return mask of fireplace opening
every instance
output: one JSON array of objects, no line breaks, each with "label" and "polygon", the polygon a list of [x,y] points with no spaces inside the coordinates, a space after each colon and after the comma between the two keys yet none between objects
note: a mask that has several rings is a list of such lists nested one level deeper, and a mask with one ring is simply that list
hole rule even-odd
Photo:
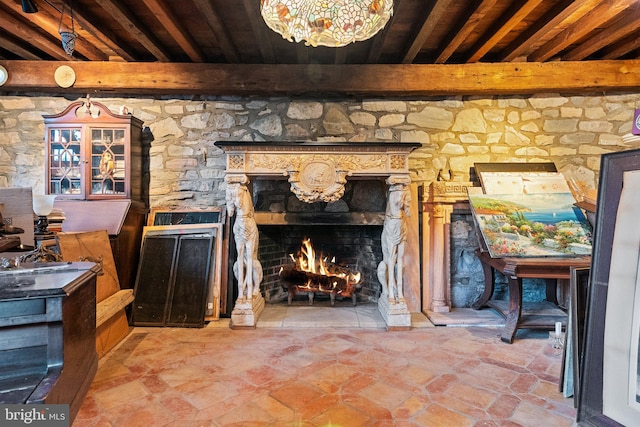
[{"label": "fireplace opening", "polygon": [[[306,203],[299,200],[290,190],[290,185],[286,180],[257,179],[252,183],[255,214],[259,232],[258,258],[263,268],[263,279],[261,288],[266,304],[288,304],[290,295],[288,291],[289,283],[281,278],[281,270],[292,265],[291,255],[296,255],[306,239],[310,240],[315,251],[333,259],[339,268],[358,271],[362,276],[354,295],[334,295],[336,301],[351,304],[376,303],[382,290],[377,275],[377,268],[382,258],[381,237],[385,213],[387,186],[382,179],[356,180],[347,182],[344,195],[337,201],[330,203],[324,202]],[[314,302],[332,301],[332,294],[325,292],[313,292]],[[293,301],[306,303],[310,300],[307,292],[296,293]]]},{"label": "fireplace opening", "polygon": [[[281,269],[291,265],[291,254],[297,254],[304,239],[310,239],[316,251],[335,259],[335,263],[347,269],[360,272],[361,276],[355,295],[356,304],[376,302],[381,292],[381,286],[377,278],[376,268],[382,258],[381,239],[382,226],[367,226],[340,225],[329,226],[307,225],[293,225],[279,226],[259,225],[260,238],[258,258],[263,268],[263,281],[261,286],[266,303],[279,304],[288,304],[288,283],[281,278]],[[330,300],[330,294],[317,292],[313,298],[318,301]],[[336,301],[353,301],[351,295],[345,296],[337,295]],[[294,299],[307,301],[308,295],[301,292]]]}]

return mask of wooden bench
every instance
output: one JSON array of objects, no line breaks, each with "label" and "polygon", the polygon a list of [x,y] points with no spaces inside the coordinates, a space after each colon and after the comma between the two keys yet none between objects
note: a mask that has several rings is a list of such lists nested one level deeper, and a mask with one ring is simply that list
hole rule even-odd
[{"label": "wooden bench", "polygon": [[133,289],[125,289],[118,291],[97,304],[96,309],[96,328],[98,328],[111,318],[118,314],[122,310],[126,308],[134,299]]},{"label": "wooden bench", "polygon": [[99,358],[103,356],[129,334],[131,329],[126,314],[125,307],[133,301],[133,289],[121,289],[107,230],[89,232],[67,233],[60,233],[56,235],[57,245],[64,260],[73,261],[80,259],[98,260],[102,265],[102,274],[97,277],[96,302],[96,348]]}]

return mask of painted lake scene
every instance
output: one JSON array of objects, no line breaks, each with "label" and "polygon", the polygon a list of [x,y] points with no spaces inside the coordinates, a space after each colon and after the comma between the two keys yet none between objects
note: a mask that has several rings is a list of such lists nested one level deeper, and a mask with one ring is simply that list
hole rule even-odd
[{"label": "painted lake scene", "polygon": [[575,201],[573,193],[535,193],[531,194],[468,194],[474,217],[491,257],[527,257],[591,255],[592,245],[592,229],[582,211],[574,205]]}]

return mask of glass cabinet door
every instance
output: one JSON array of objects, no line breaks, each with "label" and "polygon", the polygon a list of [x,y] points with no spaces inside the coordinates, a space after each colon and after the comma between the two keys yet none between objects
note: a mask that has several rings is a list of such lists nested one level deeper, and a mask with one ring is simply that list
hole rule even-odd
[{"label": "glass cabinet door", "polygon": [[81,168],[82,164],[81,153],[81,130],[72,128],[53,128],[49,130],[49,160],[49,194],[80,195],[82,192],[82,172]]},{"label": "glass cabinet door", "polygon": [[90,194],[95,195],[124,195],[126,191],[125,182],[126,184],[126,155],[125,151],[126,135],[126,128],[91,128],[91,177]]}]

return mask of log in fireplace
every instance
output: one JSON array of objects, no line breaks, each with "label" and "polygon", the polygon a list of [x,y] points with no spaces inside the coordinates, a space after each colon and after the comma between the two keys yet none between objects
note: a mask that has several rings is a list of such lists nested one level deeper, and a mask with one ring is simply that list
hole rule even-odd
[{"label": "log in fireplace", "polygon": [[[346,183],[344,196],[337,202],[317,202],[310,204],[302,202],[291,192],[287,181],[256,179],[252,183],[254,197],[255,215],[260,233],[258,258],[263,268],[262,292],[267,304],[286,303],[297,294],[296,285],[301,294],[299,298],[321,296],[336,297],[340,300],[347,298],[354,303],[377,303],[382,289],[377,277],[377,268],[382,256],[381,237],[385,213],[387,185],[383,180],[353,180]],[[317,267],[325,259],[335,268],[342,268],[362,274],[355,291],[333,293],[314,285],[314,290],[306,290],[307,283],[297,284],[292,282],[293,277],[301,277],[290,270],[292,265],[299,264],[298,259],[302,252],[314,251],[318,262],[311,260]],[[346,286],[346,282],[337,279],[337,284]],[[304,247],[308,239],[311,249]],[[288,292],[290,283],[293,293]],[[349,286],[354,284],[350,279]]]}]

